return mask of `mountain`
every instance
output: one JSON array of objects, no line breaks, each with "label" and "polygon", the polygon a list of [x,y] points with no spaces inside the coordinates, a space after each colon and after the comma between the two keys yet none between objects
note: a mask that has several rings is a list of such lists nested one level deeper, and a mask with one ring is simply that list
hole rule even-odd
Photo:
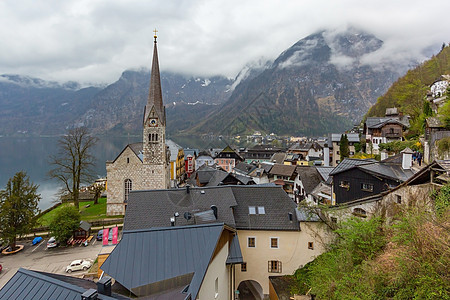
[{"label": "mountain", "polygon": [[[384,116],[387,107],[398,107],[401,112],[411,116],[413,125],[421,113],[426,95],[430,85],[434,83],[441,75],[450,74],[450,45],[445,47],[442,47],[441,51],[430,59],[410,70],[403,76],[396,81],[388,90],[385,94],[378,98],[376,104],[371,107],[367,114],[368,117],[379,116]],[[422,124],[416,124],[418,126]]]},{"label": "mountain", "polygon": [[[133,134],[141,134],[143,109],[147,101],[150,75],[148,70],[133,71],[129,70],[122,73],[118,81],[103,88],[97,87],[80,88],[77,83],[71,82],[63,84],[45,81],[41,79],[15,75],[0,75],[0,135],[52,135],[63,134],[67,129],[77,126],[86,126],[97,134],[123,135],[128,133]],[[233,80],[218,76],[209,78],[189,77],[162,71],[161,76],[163,96],[167,109],[168,133],[175,132],[180,128],[185,128],[193,125],[199,113],[206,115],[230,97]]]},{"label": "mountain", "polygon": [[71,83],[61,84],[54,82],[50,82],[35,78],[15,75],[0,75],[0,135],[30,134],[51,135],[63,133],[65,129],[75,122],[77,117],[84,113],[84,107],[89,104],[93,96],[100,91],[100,88],[92,87],[80,89],[77,83],[69,82]]},{"label": "mountain", "polygon": [[185,134],[203,133],[208,132],[225,135],[248,133],[258,130],[267,133],[274,132],[278,134],[303,135],[321,135],[331,132],[341,131],[350,128],[353,122],[358,122],[367,111],[398,77],[400,73],[380,64],[375,68],[362,62],[367,55],[375,53],[384,43],[373,35],[352,29],[343,32],[337,33],[322,31],[302,39],[281,54],[270,66],[252,78],[243,80],[237,85],[229,100],[208,118],[189,130]]}]

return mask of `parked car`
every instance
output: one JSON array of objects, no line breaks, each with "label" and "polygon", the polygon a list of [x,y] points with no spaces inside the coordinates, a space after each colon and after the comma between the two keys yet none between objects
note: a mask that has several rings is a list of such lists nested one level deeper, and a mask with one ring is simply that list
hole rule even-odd
[{"label": "parked car", "polygon": [[91,261],[87,260],[75,260],[71,262],[71,264],[66,267],[66,272],[69,273],[80,270],[86,271],[87,270],[91,267],[92,263]]},{"label": "parked car", "polygon": [[59,246],[59,242],[55,240],[57,239],[54,237],[52,237],[48,240],[47,244],[47,248],[52,248],[57,247]]},{"label": "parked car", "polygon": [[[101,241],[103,238],[103,230],[99,230],[97,234],[96,240],[97,239],[99,241]],[[110,241],[112,241],[113,233],[112,234],[112,229],[109,230],[108,239]]]}]

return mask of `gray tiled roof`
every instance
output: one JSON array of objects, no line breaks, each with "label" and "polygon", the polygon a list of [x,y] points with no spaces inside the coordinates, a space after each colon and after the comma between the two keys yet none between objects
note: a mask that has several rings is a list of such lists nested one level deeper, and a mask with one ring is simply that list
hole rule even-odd
[{"label": "gray tiled roof", "polygon": [[[261,230],[300,230],[295,215],[296,205],[288,196],[281,187],[257,186],[235,186],[231,188],[238,204],[234,209],[234,216],[236,224],[236,229]],[[265,214],[257,214],[253,215],[249,214],[249,206],[263,206],[265,209]],[[293,222],[289,222],[289,213],[293,213],[294,217]]]},{"label": "gray tiled roof", "polygon": [[327,181],[329,177],[330,172],[334,169],[333,167],[319,166],[317,166],[316,169],[319,173],[323,180],[323,181]]},{"label": "gray tiled roof", "polygon": [[[50,299],[67,300],[80,300],[82,295],[87,289],[82,287],[59,280],[44,273],[20,268],[8,282],[3,287],[0,291],[0,299],[5,300],[29,299],[30,300],[46,300]],[[99,294],[97,299],[102,300],[113,300],[118,298],[111,297]],[[120,297],[120,299],[124,299],[124,297]]]},{"label": "gray tiled roof", "polygon": [[276,163],[280,164],[281,162],[281,165],[284,161],[286,156],[286,153],[275,153],[272,157],[270,161]]},{"label": "gray tiled roof", "polygon": [[[230,186],[201,187],[190,188],[189,194],[183,189],[140,191],[134,191],[130,192],[124,223],[124,230],[132,230],[166,226],[170,226],[170,219],[176,213],[180,214],[176,219],[176,225],[181,226],[205,223],[209,222],[204,218],[196,218],[195,213],[211,211],[211,206],[215,205],[218,209],[218,218],[214,222],[222,222],[234,228],[239,229],[284,230],[298,230],[298,223],[288,221],[288,212],[295,213],[295,204],[280,186],[244,185]],[[249,206],[265,206],[265,215],[249,215]],[[184,217],[185,213],[191,214],[191,218],[187,221]]]},{"label": "gray tiled roof", "polygon": [[315,167],[311,166],[297,166],[297,171],[306,193],[310,194],[313,190],[321,181],[321,177]]},{"label": "gray tiled roof", "polygon": [[415,174],[412,170],[405,170],[398,164],[385,163],[379,162],[381,163],[376,163],[358,166],[359,169],[364,170],[370,173],[380,175],[394,180],[398,180],[402,182],[406,180]]},{"label": "gray tiled roof", "polygon": [[250,173],[255,169],[258,167],[252,164],[248,164],[243,162],[239,162],[234,168],[235,170],[239,171],[243,174],[249,175],[248,174]]},{"label": "gray tiled roof", "polygon": [[337,165],[329,174],[331,176],[350,169],[356,166],[375,163],[378,161],[374,159],[357,159],[345,158],[342,162]]},{"label": "gray tiled roof", "polygon": [[153,284],[185,275],[189,285],[185,298],[196,299],[197,295],[219,239],[223,230],[223,224],[216,224],[169,227],[130,231],[124,231],[122,239],[100,268],[135,295],[149,295],[154,287]]},{"label": "gray tiled roof", "polygon": [[293,176],[293,175],[296,170],[296,165],[290,165],[278,164],[278,163],[274,165],[270,171],[269,174],[275,175],[290,176],[288,177]]},{"label": "gray tiled roof", "polygon": [[[357,133],[347,133],[347,137],[349,142],[360,142],[359,134]],[[342,135],[344,134],[331,134],[331,141],[339,143]]]},{"label": "gray tiled roof", "polygon": [[[170,219],[175,213],[179,213],[179,217],[176,218],[176,225],[181,226],[198,224],[202,224],[205,220],[194,218],[195,213],[211,210],[211,205],[216,205],[218,209],[218,218],[217,222],[222,222],[232,227],[235,227],[235,223],[231,208],[237,205],[231,189],[224,186],[222,188],[216,187],[192,187],[188,194],[186,188],[180,189],[137,191],[133,191],[130,193],[124,220],[124,230],[129,230],[144,229],[154,227],[164,227],[170,225]],[[188,221],[184,217],[185,212],[191,214],[192,218]]]},{"label": "gray tiled roof", "polygon": [[241,250],[239,241],[238,236],[239,235],[235,234],[231,243],[228,257],[226,263],[229,264],[239,264],[244,262]]}]

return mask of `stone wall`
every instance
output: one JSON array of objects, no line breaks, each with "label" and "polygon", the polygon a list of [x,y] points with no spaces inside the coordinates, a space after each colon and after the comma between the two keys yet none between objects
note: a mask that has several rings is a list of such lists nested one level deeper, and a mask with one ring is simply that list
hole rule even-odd
[{"label": "stone wall", "polygon": [[125,180],[129,178],[132,182],[132,190],[159,189],[164,189],[168,187],[169,179],[167,164],[151,165],[144,165],[132,150],[127,146],[120,156],[113,163],[108,161],[106,165],[108,182],[107,187],[107,215],[123,215],[125,212],[125,206],[124,202],[125,196]]}]

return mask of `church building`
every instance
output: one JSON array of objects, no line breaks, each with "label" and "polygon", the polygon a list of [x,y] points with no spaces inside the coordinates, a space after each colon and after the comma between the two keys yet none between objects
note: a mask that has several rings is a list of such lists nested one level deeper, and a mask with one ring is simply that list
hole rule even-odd
[{"label": "church building", "polygon": [[154,42],[154,49],[149,94],[147,103],[144,109],[143,128],[143,139],[142,143],[136,143],[127,145],[114,161],[106,161],[107,181],[107,215],[124,215],[128,199],[129,194],[131,190],[140,190],[163,189],[169,188],[170,178],[170,162],[169,158],[170,154],[166,144],[165,133],[166,123],[165,106],[163,105],[157,48],[156,33],[155,31]]}]

